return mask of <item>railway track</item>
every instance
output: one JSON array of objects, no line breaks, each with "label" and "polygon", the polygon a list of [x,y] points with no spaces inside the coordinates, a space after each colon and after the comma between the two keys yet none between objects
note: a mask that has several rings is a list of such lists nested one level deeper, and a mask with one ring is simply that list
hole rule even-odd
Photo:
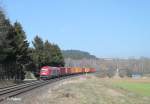
[{"label": "railway track", "polygon": [[30,81],[24,81],[17,84],[8,85],[6,86],[0,87],[0,90],[5,89],[7,88],[16,86],[28,83],[30,83],[38,80],[32,80]]},{"label": "railway track", "polygon": [[0,102],[5,101],[3,100],[7,100],[7,98],[13,97],[17,95],[21,94],[34,89],[45,85],[48,84],[53,83],[53,82],[68,78],[76,76],[79,76],[77,75],[73,75],[69,76],[66,76],[58,78],[56,78],[49,80],[43,81],[43,80],[31,82],[32,83],[26,83],[14,86],[1,89],[0,90]]}]

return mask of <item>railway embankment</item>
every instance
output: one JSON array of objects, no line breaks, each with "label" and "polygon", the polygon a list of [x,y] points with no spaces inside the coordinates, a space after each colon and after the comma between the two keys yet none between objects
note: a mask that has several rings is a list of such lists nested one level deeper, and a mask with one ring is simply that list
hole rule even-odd
[{"label": "railway embankment", "polygon": [[[149,84],[150,80],[146,79],[147,80],[127,79],[129,78],[121,79],[116,79],[102,78],[96,77],[93,75],[82,75],[84,76],[80,76],[72,78],[66,79],[41,87],[30,92],[25,93],[25,94],[14,97],[16,98],[8,99],[8,100],[5,104],[32,104],[149,104],[150,100],[150,96],[146,94],[149,90],[150,91],[149,89],[147,89],[150,85]],[[134,85],[139,85],[137,89],[135,90],[131,88],[136,86]],[[128,87],[126,87],[126,84],[128,84]],[[121,83],[125,82],[125,84]]]}]

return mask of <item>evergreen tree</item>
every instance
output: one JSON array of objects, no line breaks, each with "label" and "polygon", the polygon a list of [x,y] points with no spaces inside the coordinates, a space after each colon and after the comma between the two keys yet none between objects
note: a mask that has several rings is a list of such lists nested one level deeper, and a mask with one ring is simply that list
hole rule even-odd
[{"label": "evergreen tree", "polygon": [[40,68],[42,67],[44,63],[43,64],[44,54],[43,52],[44,48],[44,43],[42,39],[40,37],[36,36],[34,39],[33,43],[32,41],[34,47],[32,51],[32,58],[33,62],[37,68],[36,73],[39,73]]},{"label": "evergreen tree", "polygon": [[7,73],[11,73],[11,77],[15,76],[16,79],[23,79],[24,74],[24,70],[23,69],[24,65],[28,63],[29,59],[28,52],[28,45],[29,45],[26,39],[26,37],[25,33],[22,28],[21,24],[17,22],[13,25],[10,23],[9,19],[6,18],[5,15],[1,9],[0,11],[0,63],[3,64],[7,65],[7,64],[11,65],[9,64],[15,65],[15,68],[11,68],[11,70],[9,69],[10,70],[5,69],[6,74]]},{"label": "evergreen tree", "polygon": [[12,44],[13,48],[14,46],[13,50],[15,51],[15,58],[16,64],[18,67],[16,71],[17,71],[17,74],[19,74],[21,79],[24,79],[25,71],[25,67],[29,62],[30,60],[28,48],[29,44],[26,39],[26,36],[24,31],[20,23],[19,22],[15,22],[14,24],[15,38],[13,43]]},{"label": "evergreen tree", "polygon": [[58,66],[64,66],[64,59],[61,52],[60,47],[59,49],[58,45],[52,44],[47,40],[46,42],[42,42],[44,41],[39,37],[37,36],[34,38],[33,45],[34,46],[32,58],[34,62],[38,68],[39,70],[40,68],[40,67],[45,65]]},{"label": "evergreen tree", "polygon": [[28,49],[29,43],[27,42],[25,33],[23,29],[22,28],[21,24],[19,22],[15,22],[14,25],[15,35],[16,33],[15,37],[15,40],[13,45],[14,47],[16,58],[16,62],[19,64],[23,65],[28,63],[29,61],[29,54]]},{"label": "evergreen tree", "polygon": [[12,43],[14,42],[15,33],[13,29],[13,26],[11,25],[9,20],[7,19],[6,18],[2,10],[0,10],[0,50],[1,48],[0,53],[0,62],[3,63],[14,61],[13,60],[15,56],[14,53],[15,53],[13,49]]},{"label": "evergreen tree", "polygon": [[52,66],[64,66],[65,62],[64,64],[64,59],[60,49],[58,46],[59,45],[53,44],[51,48],[51,52],[52,56],[51,63]]},{"label": "evergreen tree", "polygon": [[46,42],[44,44],[44,51],[45,61],[45,65],[50,65],[51,63],[52,56],[51,53],[52,53],[51,50],[52,44],[48,42],[50,41],[46,40]]}]

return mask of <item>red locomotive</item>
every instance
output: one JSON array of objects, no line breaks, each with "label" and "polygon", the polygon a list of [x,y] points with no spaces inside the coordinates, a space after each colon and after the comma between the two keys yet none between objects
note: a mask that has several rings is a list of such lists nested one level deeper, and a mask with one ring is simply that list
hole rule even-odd
[{"label": "red locomotive", "polygon": [[66,67],[57,67],[45,66],[41,68],[40,73],[40,78],[43,79],[49,79],[57,77],[59,77],[67,75],[75,74],[88,73],[95,72],[96,71],[95,68],[86,68],[74,67],[70,68]]},{"label": "red locomotive", "polygon": [[45,66],[41,68],[40,73],[40,78],[43,79],[48,79],[56,77],[58,77],[60,72],[60,68],[56,67]]}]

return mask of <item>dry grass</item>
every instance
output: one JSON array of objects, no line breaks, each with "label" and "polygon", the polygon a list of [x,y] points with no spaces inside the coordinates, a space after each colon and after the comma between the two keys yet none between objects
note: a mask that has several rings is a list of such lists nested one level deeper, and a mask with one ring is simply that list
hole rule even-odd
[{"label": "dry grass", "polygon": [[[113,86],[113,84],[111,87],[111,82],[114,81],[120,81],[120,78],[119,80],[113,79],[102,79],[92,76],[88,76],[90,77],[84,77],[65,82],[64,83],[59,85],[59,87],[55,87],[54,89],[49,89],[49,96],[47,97],[49,102],[49,104],[149,104],[150,100],[150,99],[148,96],[144,96],[136,95],[135,93],[124,90]],[[135,81],[133,80],[128,80],[131,81]],[[127,81],[127,79],[124,80]]]},{"label": "dry grass", "polygon": [[32,92],[27,93],[27,94],[22,96],[21,98],[22,100],[18,102],[19,101],[6,101],[9,103],[3,103],[6,104],[149,104],[150,100],[150,96],[144,95],[141,93],[136,93],[137,90],[131,89],[129,88],[135,88],[132,86],[139,85],[140,91],[144,92],[142,93],[147,93],[147,87],[149,91],[150,89],[146,84],[145,88],[145,84],[149,83],[150,80],[146,79],[142,79],[136,80],[126,78],[124,79],[119,79],[99,78],[92,75],[88,75],[86,78],[86,76],[82,76],[82,77],[68,79],[51,84],[46,86],[42,88],[37,89],[31,93]]}]

